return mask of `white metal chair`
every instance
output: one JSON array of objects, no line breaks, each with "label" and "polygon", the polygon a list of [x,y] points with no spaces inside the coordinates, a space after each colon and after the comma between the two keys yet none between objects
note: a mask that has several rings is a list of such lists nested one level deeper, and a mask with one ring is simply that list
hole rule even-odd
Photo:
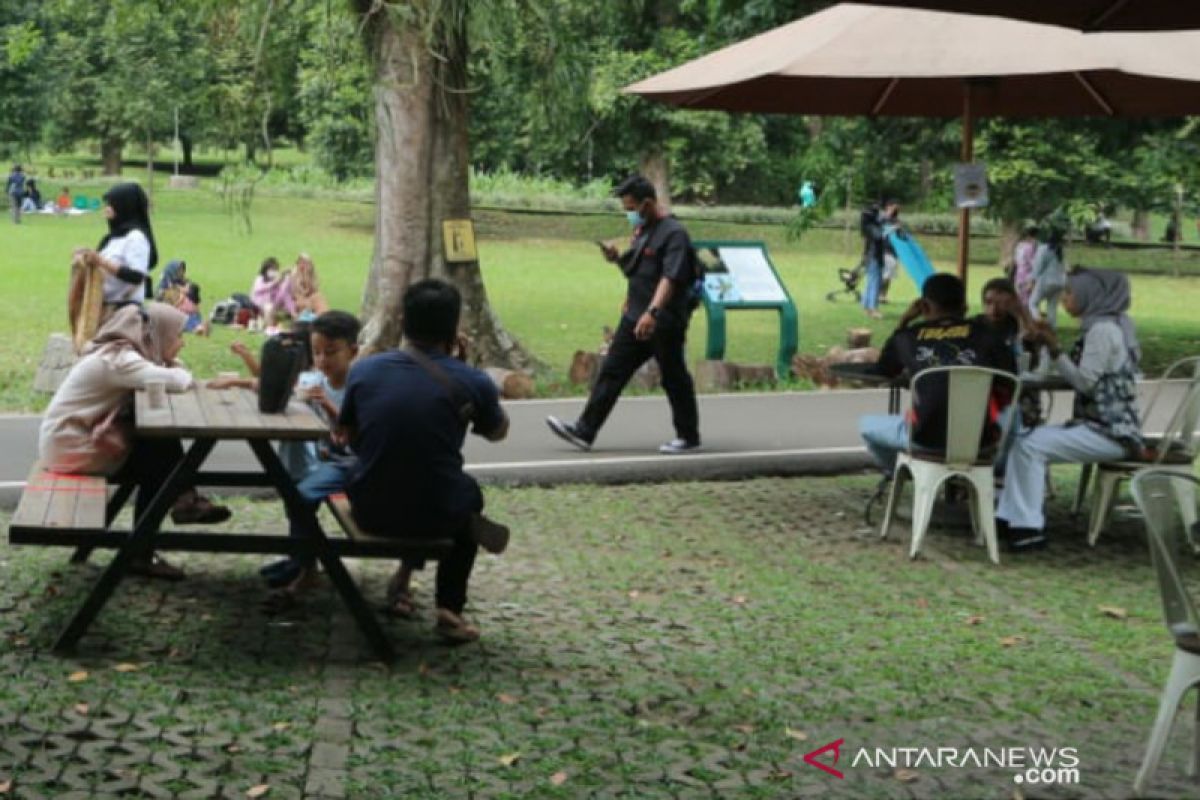
[{"label": "white metal chair", "polygon": [[[990,406],[994,401],[993,387],[996,382],[1010,384],[1012,402],[1020,393],[1020,380],[1010,373],[981,367],[957,366],[925,369],[913,378],[911,396],[912,410],[917,410],[923,391],[928,394],[930,380],[940,375],[946,380],[947,402],[946,446],[944,452],[924,452],[910,443],[907,452],[899,454],[880,532],[881,539],[889,535],[893,517],[906,477],[911,477],[914,487],[910,557],[916,557],[928,528],[937,491],[948,480],[955,477],[965,479],[971,487],[970,506],[972,526],[977,542],[984,541],[991,561],[1000,563],[994,512],[994,463],[1000,448],[982,449],[981,441]],[[1014,413],[1002,413],[998,443],[1006,440]]]},{"label": "white metal chair", "polygon": [[[1154,448],[1156,453],[1153,465],[1175,470],[1183,474],[1191,474],[1197,455],[1196,435],[1200,414],[1200,355],[1177,360],[1166,370],[1142,416],[1143,422],[1148,420],[1168,381],[1183,378],[1188,380],[1183,396],[1171,416],[1161,438],[1147,439],[1147,445]],[[1081,488],[1076,497],[1084,494],[1089,477],[1093,474],[1095,484],[1088,524],[1088,544],[1094,546],[1106,525],[1121,481],[1130,477],[1137,471],[1148,466],[1148,462],[1130,461],[1094,464],[1090,471],[1087,466],[1080,479]],[[1189,525],[1195,522],[1195,505],[1184,505],[1184,512],[1192,515],[1187,521]]]},{"label": "white metal chair", "polygon": [[[1132,490],[1136,504],[1144,515],[1152,561],[1156,574],[1163,605],[1165,622],[1174,639],[1175,647],[1171,671],[1160,701],[1158,713],[1141,767],[1134,782],[1135,794],[1142,796],[1159,763],[1180,705],[1189,690],[1200,685],[1200,618],[1181,574],[1178,558],[1184,539],[1190,539],[1191,523],[1187,522],[1186,505],[1190,503],[1190,518],[1195,519],[1195,499],[1198,480],[1193,476],[1162,468],[1145,468],[1133,477]],[[1196,733],[1188,774],[1195,776],[1200,765],[1200,703],[1196,715]]]}]

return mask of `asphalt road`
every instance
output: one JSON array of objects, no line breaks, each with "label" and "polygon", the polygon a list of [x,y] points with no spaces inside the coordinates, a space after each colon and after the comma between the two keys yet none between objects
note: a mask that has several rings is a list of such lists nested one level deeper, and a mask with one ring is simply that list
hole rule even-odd
[{"label": "asphalt road", "polygon": [[[700,410],[703,447],[700,452],[677,456],[659,456],[657,446],[673,436],[664,396],[622,398],[591,452],[583,453],[553,436],[543,421],[549,413],[571,420],[579,413],[584,400],[537,400],[506,403],[513,424],[507,441],[494,444],[469,436],[466,451],[467,468],[483,482],[513,484],[595,483],[728,478],[825,473],[863,468],[869,463],[857,434],[857,419],[861,414],[886,412],[885,390],[834,390],[798,393],[743,393],[700,396]],[[12,508],[36,456],[38,416],[0,416],[0,507]],[[254,462],[249,449],[240,443],[221,443],[216,449],[207,466],[224,470],[250,467]],[[1070,395],[1057,394],[1053,418],[1060,419],[1069,409]],[[1179,397],[1179,386],[1169,386],[1159,407],[1171,409]],[[1161,410],[1150,421],[1148,429],[1158,431],[1165,422]]]}]

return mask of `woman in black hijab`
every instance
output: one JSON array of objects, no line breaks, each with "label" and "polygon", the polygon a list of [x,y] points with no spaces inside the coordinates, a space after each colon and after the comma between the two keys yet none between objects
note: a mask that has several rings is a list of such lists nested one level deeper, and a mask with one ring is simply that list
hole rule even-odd
[{"label": "woman in black hijab", "polygon": [[107,221],[109,231],[101,240],[96,251],[84,251],[85,258],[106,273],[104,281],[104,303],[108,312],[115,308],[132,303],[140,304],[143,298],[150,295],[149,273],[157,263],[158,258],[156,246],[148,214],[148,200],[142,188],[136,183],[124,183],[113,186],[104,196],[103,214]]}]

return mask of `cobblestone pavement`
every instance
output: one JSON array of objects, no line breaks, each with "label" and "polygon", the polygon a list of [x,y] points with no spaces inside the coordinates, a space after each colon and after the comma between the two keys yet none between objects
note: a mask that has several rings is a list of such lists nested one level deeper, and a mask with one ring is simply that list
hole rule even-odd
[{"label": "cobblestone pavement", "polygon": [[[640,486],[489,490],[489,506],[517,532],[509,554],[479,559],[469,614],[485,631],[481,643],[457,648],[438,646],[430,635],[429,572],[419,577],[420,620],[387,622],[403,653],[391,670],[372,663],[358,633],[327,586],[287,613],[267,613],[254,557],[180,556],[190,579],[174,586],[132,579],[124,583],[71,660],[49,654],[54,635],[92,583],[98,567],[68,568],[65,551],[0,546],[0,798],[39,798],[613,798],[1128,798],[1171,658],[1139,522],[1118,519],[1095,550],[1086,547],[1080,529],[1055,508],[1053,549],[993,567],[961,528],[933,530],[924,558],[908,561],[905,530],[883,542],[861,520],[872,479],[855,477]],[[1011,768],[881,762],[880,748],[965,748],[1076,748],[1079,782],[1036,785]],[[1153,783],[1155,797],[1198,797],[1200,788],[1183,775],[1192,714],[1184,713]],[[282,529],[278,504],[235,501],[239,529]],[[359,561],[353,570],[373,597],[381,596],[390,566]],[[840,779],[804,761],[804,754],[842,738],[839,760],[819,759],[845,775]]]}]

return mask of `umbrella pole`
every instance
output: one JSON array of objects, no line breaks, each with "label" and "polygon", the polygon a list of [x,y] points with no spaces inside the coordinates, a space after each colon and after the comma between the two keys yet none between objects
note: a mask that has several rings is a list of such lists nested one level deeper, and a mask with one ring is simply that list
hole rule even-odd
[{"label": "umbrella pole", "polygon": [[[959,213],[958,250],[957,274],[966,285],[970,245],[970,208],[960,208]],[[964,96],[962,126],[962,139],[960,159],[963,163],[969,163],[973,161],[973,143],[974,133],[971,106],[971,84],[967,82],[964,88]]]}]

